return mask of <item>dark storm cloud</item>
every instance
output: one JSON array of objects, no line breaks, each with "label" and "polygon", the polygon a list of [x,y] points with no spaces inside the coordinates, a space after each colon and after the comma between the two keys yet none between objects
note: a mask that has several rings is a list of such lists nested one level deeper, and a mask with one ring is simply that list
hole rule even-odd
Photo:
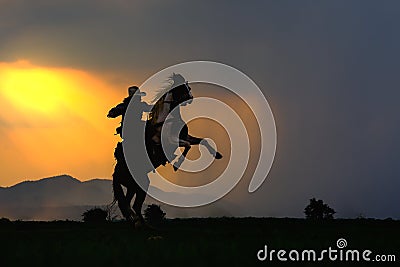
[{"label": "dark storm cloud", "polygon": [[[400,3],[396,1],[264,1],[245,3],[241,1],[202,1],[194,4],[183,1],[152,1],[144,3],[132,1],[0,1],[0,37],[0,61],[11,61],[24,57],[38,64],[64,66],[95,70],[139,73],[141,79],[164,67],[180,62],[197,59],[219,61],[234,66],[248,74],[263,90],[275,113],[278,130],[278,148],[276,160],[268,180],[255,194],[241,198],[245,211],[242,215],[302,216],[301,212],[309,198],[316,196],[325,200],[339,212],[339,216],[355,216],[400,217],[399,199],[400,169],[398,162],[400,127],[399,110],[399,91]],[[248,184],[246,180],[226,198],[236,199],[244,194]]]},{"label": "dark storm cloud", "polygon": [[133,68],[141,66],[163,65],[157,62],[178,62],[193,59],[213,58],[228,62],[234,54],[236,61],[251,63],[255,60],[275,54],[271,48],[284,45],[287,41],[292,42],[301,36],[290,36],[291,31],[295,30],[296,24],[302,21],[304,11],[312,4],[258,4],[244,5],[240,2],[219,2],[207,1],[189,4],[183,1],[168,2],[164,1],[141,3],[134,1],[50,1],[6,1],[1,16],[4,27],[2,31],[6,38],[2,38],[1,57],[10,60],[23,56],[41,63],[70,65],[96,69]]}]

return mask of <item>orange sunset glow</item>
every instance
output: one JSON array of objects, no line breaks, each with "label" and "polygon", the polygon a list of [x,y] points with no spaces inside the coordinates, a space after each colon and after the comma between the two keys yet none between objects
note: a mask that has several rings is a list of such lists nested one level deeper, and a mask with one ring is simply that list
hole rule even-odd
[{"label": "orange sunset glow", "polygon": [[67,172],[84,180],[95,178],[110,178],[114,162],[112,154],[117,137],[111,138],[118,121],[107,120],[106,116],[108,109],[120,101],[127,94],[123,88],[116,88],[95,75],[81,70],[61,68],[48,68],[35,65],[27,61],[18,61],[13,63],[0,63],[0,145],[5,153],[0,154],[1,168],[4,174],[1,180],[0,186],[8,186],[14,184],[16,180],[31,179],[61,174]]}]

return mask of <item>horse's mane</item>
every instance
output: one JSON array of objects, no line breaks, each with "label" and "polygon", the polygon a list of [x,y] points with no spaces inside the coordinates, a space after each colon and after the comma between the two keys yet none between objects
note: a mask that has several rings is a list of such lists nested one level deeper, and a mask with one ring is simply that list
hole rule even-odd
[{"label": "horse's mane", "polygon": [[155,103],[152,110],[149,115],[149,118],[153,125],[154,124],[158,121],[157,120],[158,116],[162,109],[164,104],[164,100],[166,96],[166,94],[178,86],[179,86],[186,83],[185,79],[181,74],[177,74],[173,73],[172,75],[168,77],[167,81],[165,86],[158,90],[153,98],[152,103]]},{"label": "horse's mane", "polygon": [[176,87],[186,83],[186,81],[184,77],[180,74],[177,74],[173,73],[166,81],[166,85],[162,87],[158,90],[157,91],[151,102],[154,103],[161,99],[161,98],[165,97],[166,93],[168,93],[168,92]]}]

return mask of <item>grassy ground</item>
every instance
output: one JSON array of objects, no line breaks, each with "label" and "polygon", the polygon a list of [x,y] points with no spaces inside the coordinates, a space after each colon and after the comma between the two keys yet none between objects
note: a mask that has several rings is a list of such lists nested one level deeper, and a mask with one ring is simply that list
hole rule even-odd
[{"label": "grassy ground", "polygon": [[261,266],[387,266],[394,265],[389,263],[376,263],[334,262],[327,260],[317,263],[305,262],[295,264],[291,262],[281,262],[277,260],[261,262],[257,260],[257,252],[266,245],[271,249],[278,249],[292,250],[313,249],[317,251],[331,247],[336,250],[336,240],[344,237],[347,241],[347,249],[371,250],[374,254],[396,254],[397,265],[400,261],[400,221],[358,220],[337,220],[325,222],[313,222],[297,219],[218,218],[220,219],[181,219],[169,220],[157,229],[135,230],[127,223],[111,223],[98,225],[76,222],[22,222],[4,223],[0,225],[0,266],[147,266],[250,266],[254,265]]}]

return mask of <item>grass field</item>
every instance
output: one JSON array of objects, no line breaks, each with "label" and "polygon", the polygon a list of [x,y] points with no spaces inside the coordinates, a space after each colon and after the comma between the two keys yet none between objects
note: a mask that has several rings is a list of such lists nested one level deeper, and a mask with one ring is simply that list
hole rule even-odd
[{"label": "grass field", "polygon": [[149,229],[135,230],[127,223],[90,224],[78,222],[20,222],[4,223],[0,225],[0,251],[1,259],[0,266],[217,266],[363,266],[393,266],[393,263],[361,262],[333,262],[328,259],[321,262],[281,262],[275,257],[272,262],[268,260],[261,262],[257,259],[257,252],[266,245],[271,249],[297,250],[310,249],[320,251],[329,247],[337,249],[336,242],[340,237],[347,240],[347,249],[357,249],[361,251],[368,249],[372,251],[371,257],[377,254],[396,255],[397,265],[400,260],[400,221],[359,219],[355,220],[337,220],[321,222],[315,222],[299,219],[249,218],[208,218],[206,219],[180,219],[168,220],[157,229]]}]

